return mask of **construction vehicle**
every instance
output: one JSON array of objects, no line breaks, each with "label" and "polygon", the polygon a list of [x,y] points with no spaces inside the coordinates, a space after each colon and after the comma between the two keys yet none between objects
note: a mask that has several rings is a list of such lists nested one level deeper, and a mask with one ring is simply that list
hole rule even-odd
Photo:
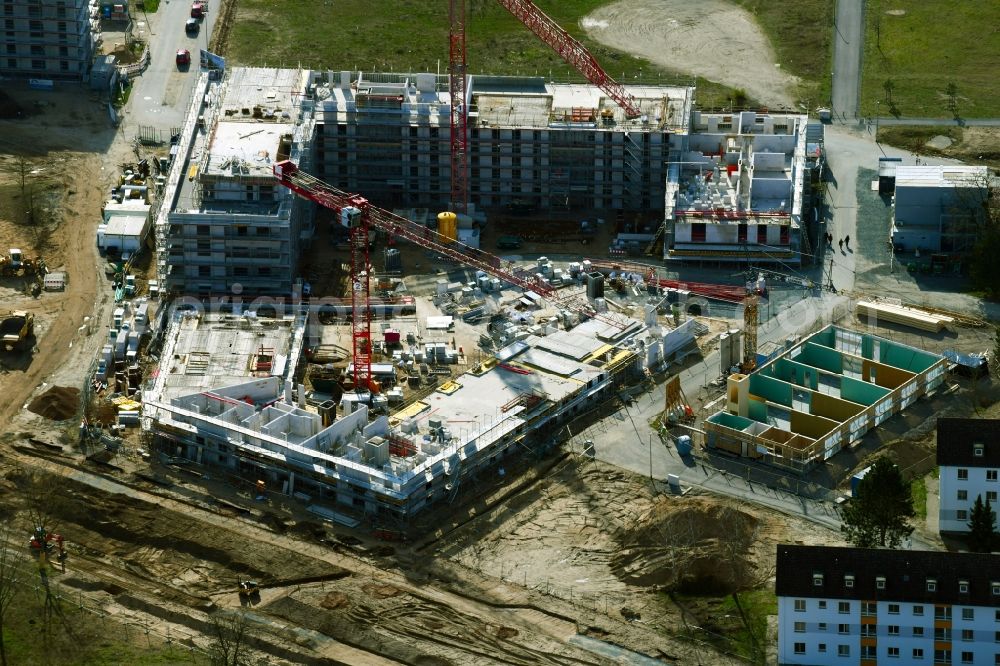
[{"label": "construction vehicle", "polygon": [[39,568],[43,568],[51,559],[51,555],[57,551],[56,558],[59,562],[64,562],[67,556],[64,547],[64,537],[59,534],[49,532],[42,526],[36,527],[33,535],[29,541],[29,549],[33,557],[38,561]]},{"label": "construction vehicle", "polygon": [[250,599],[259,596],[260,591],[258,582],[248,579],[238,578],[238,596],[244,599]]},{"label": "construction vehicle", "polygon": [[24,346],[28,339],[33,336],[34,315],[25,311],[14,311],[0,316],[0,340],[3,346],[3,350],[7,352],[13,352]]}]

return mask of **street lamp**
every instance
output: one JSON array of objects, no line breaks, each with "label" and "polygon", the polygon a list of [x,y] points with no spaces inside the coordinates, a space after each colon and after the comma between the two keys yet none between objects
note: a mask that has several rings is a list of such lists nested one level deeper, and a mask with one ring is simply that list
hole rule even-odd
[{"label": "street lamp", "polygon": [[875,105],[876,103],[875,126],[875,138],[877,144],[878,142],[878,136],[879,115],[879,111],[880,101],[876,99]]}]

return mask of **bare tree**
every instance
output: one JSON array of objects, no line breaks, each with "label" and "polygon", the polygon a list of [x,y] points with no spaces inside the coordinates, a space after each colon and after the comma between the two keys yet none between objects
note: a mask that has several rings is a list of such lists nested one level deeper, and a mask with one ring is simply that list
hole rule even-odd
[{"label": "bare tree", "polygon": [[245,612],[239,611],[231,613],[218,613],[212,617],[212,624],[215,641],[212,647],[211,662],[213,666],[247,666],[252,663],[248,643],[251,633],[248,621]]},{"label": "bare tree", "polygon": [[10,547],[11,537],[11,528],[9,522],[5,522],[0,525],[0,663],[4,666],[8,664],[4,634],[7,614],[14,602],[18,592],[18,588],[24,577],[23,559]]}]

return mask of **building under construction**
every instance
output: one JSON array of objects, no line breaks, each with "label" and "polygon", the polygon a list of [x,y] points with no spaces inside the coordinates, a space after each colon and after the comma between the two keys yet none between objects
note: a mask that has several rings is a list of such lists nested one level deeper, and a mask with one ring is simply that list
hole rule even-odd
[{"label": "building under construction", "polygon": [[806,115],[747,111],[724,114],[692,112],[691,129],[682,151],[671,154],[672,168],[668,181],[665,213],[664,260],[721,263],[774,263],[798,265],[809,249],[803,214],[810,207],[806,197],[811,176],[812,163],[807,157],[809,123]]},{"label": "building under construction", "polygon": [[[363,405],[347,393],[341,403],[315,403],[296,380],[307,323],[305,314],[275,318],[200,313],[192,310],[175,312],[166,333],[160,368],[144,392],[144,427],[152,433],[158,449],[173,458],[218,468],[225,474],[297,498],[322,517],[350,525],[363,515],[401,521],[436,502],[451,502],[465,485],[501,474],[505,458],[540,453],[560,438],[563,426],[616,396],[630,374],[639,375],[649,363],[662,364],[665,354],[693,343],[694,320],[676,328],[656,324],[655,309],[646,308],[647,323],[622,318],[624,328],[593,319],[583,321],[564,315],[557,324],[538,313],[544,327],[508,322],[498,340],[505,345],[457,374],[447,370],[448,380],[393,408],[383,409],[379,400]],[[399,358],[419,358],[434,371],[455,361],[449,355],[425,356],[420,344],[404,344]],[[523,297],[511,294],[512,304]]]},{"label": "building under construction", "polygon": [[[693,87],[634,85],[626,86],[642,114],[632,119],[596,85],[547,83],[542,77],[484,76],[470,76],[467,94],[469,138],[469,200],[480,208],[631,210],[654,211],[663,210],[669,164],[675,151],[683,148],[691,111]],[[321,179],[347,191],[358,192],[383,206],[444,206],[450,198],[450,100],[447,77],[430,74],[372,74],[344,71],[312,72],[307,95],[316,105],[315,171]]]},{"label": "building under construction", "polygon": [[805,472],[859,441],[866,433],[941,385],[949,364],[944,357],[868,334],[829,326],[802,340],[788,339],[785,351],[750,374],[738,373],[728,376],[727,408],[707,418],[703,426],[708,446],[798,472]]}]

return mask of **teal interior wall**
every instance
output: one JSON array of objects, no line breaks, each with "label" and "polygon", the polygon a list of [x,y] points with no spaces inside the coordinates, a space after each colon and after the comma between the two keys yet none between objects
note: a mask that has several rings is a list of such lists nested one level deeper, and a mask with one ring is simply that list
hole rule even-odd
[{"label": "teal interior wall", "polygon": [[868,406],[873,404],[891,392],[887,389],[870,383],[854,379],[850,377],[843,377],[841,381],[841,398],[849,401]]}]

